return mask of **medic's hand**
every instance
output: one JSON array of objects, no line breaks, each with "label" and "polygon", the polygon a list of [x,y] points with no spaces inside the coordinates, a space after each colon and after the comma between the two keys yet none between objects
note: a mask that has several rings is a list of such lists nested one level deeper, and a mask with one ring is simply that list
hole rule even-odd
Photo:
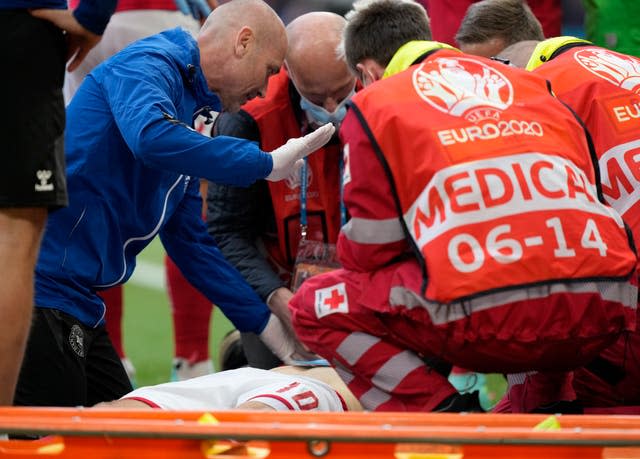
[{"label": "medic's hand", "polygon": [[203,22],[208,16],[212,10],[209,4],[206,0],[175,0],[175,3],[178,9],[184,14],[193,16],[197,20]]},{"label": "medic's hand", "polygon": [[272,181],[277,181],[282,180],[295,173],[302,167],[304,158],[326,144],[334,134],[335,128],[331,122],[322,126],[316,130],[302,137],[291,139],[284,145],[271,152],[273,163],[273,169],[266,179]]},{"label": "medic's hand", "polygon": [[286,365],[294,365],[296,361],[317,359],[318,357],[313,354],[306,351],[304,347],[293,334],[289,332],[277,316],[272,313],[266,326],[259,336],[265,345]]},{"label": "medic's hand", "polygon": [[71,60],[67,67],[67,71],[71,72],[77,68],[92,48],[100,41],[101,37],[84,28],[76,19],[72,10],[52,9],[35,9],[30,11],[31,15],[37,18],[49,21],[66,32],[67,46],[67,61]]}]

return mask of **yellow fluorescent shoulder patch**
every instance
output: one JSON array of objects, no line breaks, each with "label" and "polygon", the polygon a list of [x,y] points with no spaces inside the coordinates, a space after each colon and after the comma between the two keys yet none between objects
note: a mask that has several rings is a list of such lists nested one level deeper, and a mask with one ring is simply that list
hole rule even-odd
[{"label": "yellow fluorescent shoulder patch", "polygon": [[535,48],[526,66],[526,70],[531,71],[538,67],[550,59],[553,54],[560,48],[568,44],[579,43],[591,44],[591,42],[576,37],[568,36],[560,36],[541,41]]},{"label": "yellow fluorescent shoulder patch", "polygon": [[448,49],[458,51],[457,49],[447,44],[433,41],[411,41],[406,43],[398,49],[389,63],[386,68],[383,77],[384,78],[388,77],[403,71],[410,67],[422,55],[432,50],[441,49]]}]

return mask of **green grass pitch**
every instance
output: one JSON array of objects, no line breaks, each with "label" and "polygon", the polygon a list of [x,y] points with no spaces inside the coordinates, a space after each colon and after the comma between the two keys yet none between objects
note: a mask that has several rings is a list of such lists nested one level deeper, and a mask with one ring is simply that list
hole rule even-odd
[{"label": "green grass pitch", "polygon": [[[174,349],[173,334],[167,291],[162,287],[163,277],[163,264],[164,250],[159,240],[155,239],[139,256],[135,275],[125,286],[123,333],[125,352],[136,368],[136,378],[138,385],[158,384],[169,380]],[[213,361],[217,362],[217,349],[220,341],[232,326],[225,316],[216,309],[213,314],[210,326],[209,343],[210,355]]]}]

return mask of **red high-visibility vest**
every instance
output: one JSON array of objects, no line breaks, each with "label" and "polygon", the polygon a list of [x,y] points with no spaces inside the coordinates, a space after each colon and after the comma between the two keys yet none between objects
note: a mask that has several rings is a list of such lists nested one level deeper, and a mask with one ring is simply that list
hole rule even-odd
[{"label": "red high-visibility vest", "polygon": [[580,46],[568,49],[536,68],[534,72],[549,80],[557,97],[569,105],[584,121],[592,136],[599,162],[603,194],[607,202],[621,214],[634,233],[636,242],[640,241],[640,59],[594,46]]},{"label": "red high-visibility vest", "polygon": [[[308,225],[307,239],[326,242],[335,243],[340,229],[340,172],[339,163],[342,152],[340,145],[334,144],[319,149],[308,157],[307,178],[307,203]],[[286,143],[289,139],[302,136],[301,127],[292,106],[289,90],[289,80],[286,70],[282,69],[279,74],[270,79],[265,99],[255,99],[243,106],[243,110],[250,114],[257,123],[260,133],[261,148],[265,151],[271,151]],[[300,180],[289,180],[275,182],[268,182],[271,195],[277,228],[278,245],[266,245],[271,258],[290,274],[295,259],[300,237]]]},{"label": "red high-visibility vest", "polygon": [[635,270],[636,256],[621,217],[601,200],[596,184],[596,174],[584,132],[571,111],[550,94],[545,80],[533,74],[485,59],[465,55],[449,50],[438,50],[407,70],[375,83],[355,96],[353,104],[387,174],[407,235],[424,267],[427,300],[448,303],[496,291],[524,286],[575,280],[627,278]]}]

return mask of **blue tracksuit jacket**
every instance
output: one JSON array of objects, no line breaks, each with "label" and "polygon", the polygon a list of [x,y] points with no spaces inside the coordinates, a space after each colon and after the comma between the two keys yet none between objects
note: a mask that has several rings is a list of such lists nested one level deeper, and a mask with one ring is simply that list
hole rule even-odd
[{"label": "blue tracksuit jacket", "polygon": [[103,63],[88,75],[67,109],[67,129],[65,137],[69,207],[50,213],[36,269],[35,306],[63,310],[90,326],[103,324],[104,306],[96,291],[125,282],[134,270],[136,256],[158,233],[165,248],[187,279],[219,307],[239,330],[260,333],[268,320],[269,310],[233,267],[224,259],[201,219],[201,200],[196,177],[234,185],[246,186],[268,175],[272,169],[272,156],[261,151],[255,143],[230,137],[207,138],[190,128],[195,110],[205,105],[219,110],[219,99],[207,88],[199,62],[199,53],[195,40],[183,29],[173,29],[137,42]]}]

